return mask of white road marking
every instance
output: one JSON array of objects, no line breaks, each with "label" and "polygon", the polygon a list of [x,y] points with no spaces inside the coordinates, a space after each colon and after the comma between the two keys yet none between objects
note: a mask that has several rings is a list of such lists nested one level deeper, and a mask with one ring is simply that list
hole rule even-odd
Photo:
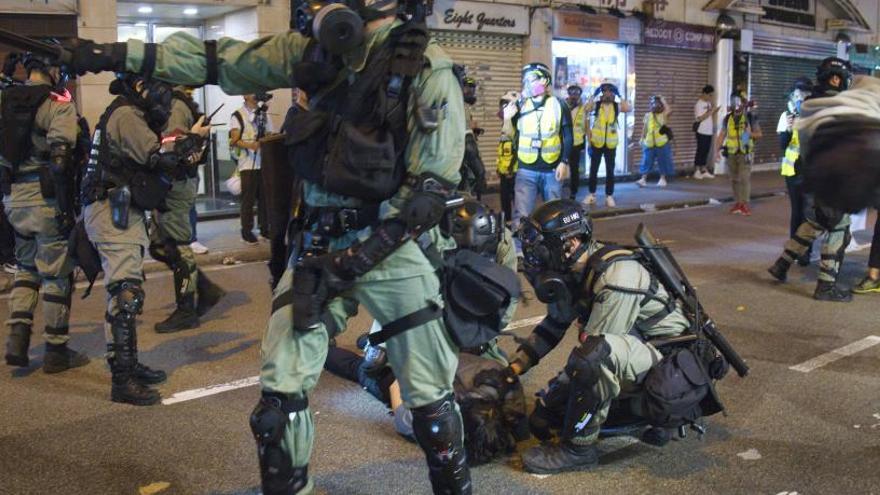
[{"label": "white road marking", "polygon": [[[162,401],[162,405],[169,405],[201,398],[229,391],[256,385],[260,382],[258,375],[221,384],[212,385],[202,388],[189,390],[176,393]],[[512,321],[504,330],[510,330],[535,325],[544,319],[543,314],[542,316]]]},{"label": "white road marking", "polygon": [[791,366],[789,369],[802,372],[807,373],[843,358],[857,353],[879,344],[880,344],[880,336],[871,335],[847,345],[818,356],[795,366]]},{"label": "white road marking", "polygon": [[757,449],[752,448],[744,452],[739,453],[736,455],[744,460],[758,460],[763,458]]}]

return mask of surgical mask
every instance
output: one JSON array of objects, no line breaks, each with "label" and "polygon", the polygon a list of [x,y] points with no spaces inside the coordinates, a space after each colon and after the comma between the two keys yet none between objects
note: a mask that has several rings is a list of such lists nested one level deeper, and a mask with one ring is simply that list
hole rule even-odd
[{"label": "surgical mask", "polygon": [[334,55],[341,55],[352,51],[364,43],[364,27],[365,19],[357,12],[349,6],[349,2],[328,2],[317,0],[298,0],[294,8],[294,27],[305,36],[315,38],[325,50]]},{"label": "surgical mask", "polygon": [[543,96],[546,92],[547,84],[542,80],[537,80],[529,82],[525,85],[524,90],[525,96],[534,98],[535,97]]}]

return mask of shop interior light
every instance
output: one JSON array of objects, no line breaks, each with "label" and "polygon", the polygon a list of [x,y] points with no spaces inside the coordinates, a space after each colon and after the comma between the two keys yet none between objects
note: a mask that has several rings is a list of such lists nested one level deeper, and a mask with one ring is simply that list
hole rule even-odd
[{"label": "shop interior light", "polygon": [[137,9],[138,13],[145,14],[149,14],[153,12],[153,8],[149,6],[142,6]]},{"label": "shop interior light", "polygon": [[198,10],[199,9],[190,7],[191,8],[186,8],[183,10],[183,14],[186,15],[194,15],[198,14]]}]

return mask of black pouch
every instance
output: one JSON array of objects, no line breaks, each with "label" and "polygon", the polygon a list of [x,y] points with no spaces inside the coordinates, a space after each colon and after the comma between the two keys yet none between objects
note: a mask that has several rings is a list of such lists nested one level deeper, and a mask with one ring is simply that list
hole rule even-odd
[{"label": "black pouch", "polygon": [[343,121],[331,145],[324,169],[323,187],[331,192],[371,201],[382,201],[392,196],[402,183],[404,170],[398,163],[393,134],[384,130],[375,130],[365,133],[352,123]]},{"label": "black pouch", "polygon": [[324,172],[322,166],[324,153],[329,132],[329,116],[326,112],[312,111],[301,111],[288,114],[284,123],[285,135],[285,144],[288,149],[288,161],[293,166],[296,176],[314,182],[323,183]]},{"label": "black pouch", "polygon": [[54,179],[51,171],[47,165],[39,168],[38,172],[39,176],[40,191],[44,199],[52,199],[56,197]]},{"label": "black pouch", "polygon": [[159,173],[139,170],[130,178],[131,202],[135,207],[146,210],[152,210],[167,211],[165,204],[165,199],[172,185],[171,180]]},{"label": "black pouch", "polygon": [[643,384],[644,392],[642,410],[652,425],[670,428],[692,423],[701,417],[718,411],[703,411],[701,404],[710,393],[711,378],[695,354],[689,349],[685,348],[667,355],[648,372]]},{"label": "black pouch", "polygon": [[664,125],[659,128],[659,133],[663,134],[667,136],[669,140],[673,140],[674,139],[674,135],[672,130],[669,126],[665,125]]}]

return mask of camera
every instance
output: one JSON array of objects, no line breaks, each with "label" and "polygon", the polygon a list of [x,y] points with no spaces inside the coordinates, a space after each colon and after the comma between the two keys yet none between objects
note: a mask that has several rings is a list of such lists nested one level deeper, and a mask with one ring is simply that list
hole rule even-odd
[{"label": "camera", "polygon": [[266,112],[268,108],[268,103],[273,97],[273,95],[267,92],[255,93],[254,97],[257,102],[257,107],[256,112]]}]

